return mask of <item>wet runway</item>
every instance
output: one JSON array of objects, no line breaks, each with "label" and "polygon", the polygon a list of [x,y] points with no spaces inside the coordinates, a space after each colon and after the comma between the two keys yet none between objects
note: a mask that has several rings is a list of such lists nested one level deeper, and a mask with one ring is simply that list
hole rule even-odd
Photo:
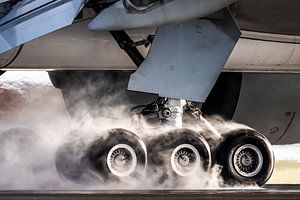
[{"label": "wet runway", "polygon": [[42,200],[111,200],[139,200],[143,199],[148,200],[184,200],[204,199],[241,200],[256,199],[254,200],[265,199],[300,199],[300,185],[269,185],[264,188],[258,189],[236,189],[208,190],[141,190],[95,191],[0,191],[0,200],[35,200],[33,199]]}]

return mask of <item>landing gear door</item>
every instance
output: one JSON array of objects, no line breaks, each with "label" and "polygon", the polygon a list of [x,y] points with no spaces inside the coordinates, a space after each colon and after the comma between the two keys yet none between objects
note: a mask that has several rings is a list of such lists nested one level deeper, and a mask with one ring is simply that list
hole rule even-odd
[{"label": "landing gear door", "polygon": [[227,8],[215,15],[206,19],[197,19],[174,24],[164,25],[159,27],[147,57],[143,63],[131,77],[129,82],[128,89],[134,91],[158,94],[159,96],[179,99],[183,99],[201,102],[205,101],[226,62],[239,38],[240,31]]}]

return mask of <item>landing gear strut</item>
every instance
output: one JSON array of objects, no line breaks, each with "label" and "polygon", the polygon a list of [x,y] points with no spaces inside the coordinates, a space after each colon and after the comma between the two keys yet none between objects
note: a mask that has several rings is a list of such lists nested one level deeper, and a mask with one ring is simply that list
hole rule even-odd
[{"label": "landing gear strut", "polygon": [[136,109],[142,107],[143,109],[139,112],[135,112],[135,114],[139,114],[144,116],[150,122],[154,120],[158,121],[162,125],[166,125],[181,128],[182,126],[184,107],[186,103],[184,100],[172,99],[165,98],[159,97],[153,103],[141,106],[133,107],[132,112]]}]

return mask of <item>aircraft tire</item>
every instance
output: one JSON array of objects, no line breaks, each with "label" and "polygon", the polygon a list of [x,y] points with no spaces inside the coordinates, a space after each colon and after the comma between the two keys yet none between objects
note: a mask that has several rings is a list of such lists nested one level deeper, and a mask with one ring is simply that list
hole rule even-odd
[{"label": "aircraft tire", "polygon": [[[211,165],[211,154],[209,146],[206,140],[201,134],[189,129],[179,129],[172,131],[165,133],[167,134],[162,134],[157,137],[153,139],[147,144],[149,157],[149,165],[154,168],[163,171],[171,168],[173,173],[168,175],[177,176],[188,176],[192,174],[194,169],[199,170],[197,169],[201,168],[205,170],[209,170]],[[166,159],[167,156],[170,159]]]},{"label": "aircraft tire", "polygon": [[220,145],[217,151],[217,163],[222,166],[222,170],[221,174],[224,179],[225,183],[231,185],[240,184],[244,184],[249,185],[256,184],[260,186],[264,185],[269,179],[273,171],[274,167],[274,157],[272,147],[268,140],[261,134],[253,130],[249,129],[235,131],[227,135],[225,139]]},{"label": "aircraft tire", "polygon": [[[83,137],[66,137],[66,142],[61,145],[57,150],[55,156],[55,162],[56,170],[61,177],[71,181],[80,183],[83,182],[88,182],[90,181],[90,177],[88,173],[89,169],[89,166],[85,165],[86,164],[82,162],[86,151],[86,146],[87,146],[82,138]],[[72,135],[79,135],[78,131],[73,131],[69,134]]]},{"label": "aircraft tire", "polygon": [[56,158],[56,168],[59,174],[68,179],[77,182],[91,182],[109,180],[117,180],[128,177],[142,178],[147,164],[147,153],[146,148],[142,140],[136,134],[124,129],[111,129],[106,134],[96,137],[92,142],[87,145],[79,141],[70,141],[57,151]]},{"label": "aircraft tire", "polygon": [[108,131],[106,137],[101,137],[95,140],[89,147],[86,153],[85,157],[85,161],[90,164],[93,171],[101,175],[101,177],[105,179],[108,178],[110,179],[115,178],[117,179],[125,177],[132,177],[141,178],[144,174],[147,163],[147,152],[146,147],[142,140],[135,134],[130,131],[123,129],[113,129]]}]

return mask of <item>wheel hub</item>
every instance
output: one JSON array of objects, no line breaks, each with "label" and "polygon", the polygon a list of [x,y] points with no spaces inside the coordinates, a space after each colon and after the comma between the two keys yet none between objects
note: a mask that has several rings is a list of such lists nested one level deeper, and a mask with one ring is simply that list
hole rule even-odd
[{"label": "wheel hub", "polygon": [[262,167],[263,163],[263,157],[261,151],[255,146],[251,144],[245,144],[240,147],[234,152],[233,161],[233,165],[236,172],[240,175],[248,178],[253,177],[259,173]]},{"label": "wheel hub", "polygon": [[135,151],[129,146],[125,144],[118,144],[113,147],[109,152],[107,158],[107,165],[109,169],[113,174],[117,176],[122,177],[128,176],[133,173],[137,165],[137,157]]},{"label": "wheel hub", "polygon": [[122,154],[118,155],[116,155],[114,160],[113,161],[116,166],[121,167],[126,166],[128,161],[129,160],[125,160],[127,159],[126,155],[121,155],[126,153],[123,152],[118,152]]},{"label": "wheel hub", "polygon": [[181,176],[186,176],[190,175],[198,169],[200,165],[200,156],[196,148],[193,146],[189,144],[183,144],[176,147],[171,156],[171,163],[172,167],[176,174],[177,174]]},{"label": "wheel hub", "polygon": [[249,165],[250,167],[253,162],[253,159],[251,155],[249,155],[245,154],[245,155],[241,157],[241,161],[242,165],[248,167]]},{"label": "wheel hub", "polygon": [[181,152],[184,154],[179,155],[177,154],[176,156],[178,160],[178,163],[182,166],[188,166],[190,162],[189,156],[191,155],[186,155],[189,153],[185,152]]}]

